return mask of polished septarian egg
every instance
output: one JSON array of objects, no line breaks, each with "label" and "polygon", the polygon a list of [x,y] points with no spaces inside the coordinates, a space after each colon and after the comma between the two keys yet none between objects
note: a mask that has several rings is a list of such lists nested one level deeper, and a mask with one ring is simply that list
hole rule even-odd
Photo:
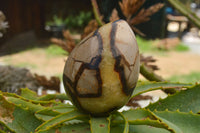
[{"label": "polished septarian egg", "polygon": [[64,70],[63,79],[64,86],[67,93],[73,104],[79,109],[87,113],[98,116],[99,115],[105,115],[112,111],[116,110],[120,108],[126,104],[130,98],[135,87],[138,79],[140,63],[139,55],[139,51],[135,37],[134,33],[129,26],[126,21],[122,20],[118,20],[107,24],[101,27],[92,33],[79,43],[74,49],[69,56],[66,62]]}]

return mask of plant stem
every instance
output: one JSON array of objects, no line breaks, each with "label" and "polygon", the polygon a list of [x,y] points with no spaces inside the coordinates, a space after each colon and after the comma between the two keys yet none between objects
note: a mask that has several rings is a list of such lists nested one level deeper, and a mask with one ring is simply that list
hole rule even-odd
[{"label": "plant stem", "polygon": [[100,12],[99,14],[98,6],[96,0],[91,0],[91,1],[93,8],[94,15],[97,22],[99,26],[103,26],[103,23],[100,17]]},{"label": "plant stem", "polygon": [[[140,72],[147,80],[152,81],[162,82],[165,81],[164,79],[153,72],[153,70],[152,70],[147,67],[142,63],[140,66]],[[163,89],[161,90],[168,94],[173,94],[177,92],[172,89]]]},{"label": "plant stem", "polygon": [[168,2],[176,8],[181,14],[185,16],[195,25],[199,28],[200,28],[200,18],[197,17],[195,13],[194,13],[190,10],[183,4],[178,0],[168,0]]},{"label": "plant stem", "polygon": [[142,63],[140,66],[140,72],[144,77],[150,81],[155,81],[159,82],[166,81],[164,79],[156,74],[150,69],[147,67]]}]

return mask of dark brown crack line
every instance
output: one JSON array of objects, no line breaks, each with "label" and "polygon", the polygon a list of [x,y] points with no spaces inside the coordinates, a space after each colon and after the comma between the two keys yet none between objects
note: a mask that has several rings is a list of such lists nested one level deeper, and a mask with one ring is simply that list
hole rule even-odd
[{"label": "dark brown crack line", "polygon": [[[89,98],[100,97],[102,94],[102,82],[100,72],[99,65],[101,61],[102,57],[101,58],[101,54],[103,50],[103,42],[101,36],[98,31],[99,30],[96,30],[93,35],[93,37],[96,36],[97,36],[97,37],[99,44],[98,52],[98,56],[92,58],[90,62],[91,63],[84,63],[83,61],[75,60],[76,59],[72,58],[75,62],[81,62],[82,64],[79,69],[79,70],[76,75],[75,78],[75,82],[73,82],[65,75],[66,76],[64,80],[65,83],[65,81],[69,83],[74,90],[75,92],[74,96],[77,96],[83,98]],[[77,85],[80,78],[85,69],[92,70],[96,70],[96,76],[98,83],[98,92],[96,94],[92,93],[84,94],[80,94],[77,90]],[[67,86],[67,85],[68,84],[64,85]],[[70,87],[65,87],[68,88]]]},{"label": "dark brown crack line", "polygon": [[116,61],[115,64],[115,71],[119,73],[120,80],[122,85],[122,91],[127,95],[131,95],[133,91],[134,88],[130,89],[128,89],[126,81],[124,69],[123,65],[120,64],[121,60],[124,59],[126,61],[125,59],[117,48],[115,44],[116,35],[117,27],[117,22],[119,21],[116,21],[112,23],[112,27],[110,35],[110,42],[111,50],[113,57],[113,59],[114,57]]}]

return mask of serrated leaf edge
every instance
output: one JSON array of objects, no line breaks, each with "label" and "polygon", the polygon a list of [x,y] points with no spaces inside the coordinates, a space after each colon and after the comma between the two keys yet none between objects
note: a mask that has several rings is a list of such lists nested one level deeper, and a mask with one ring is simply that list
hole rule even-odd
[{"label": "serrated leaf edge", "polygon": [[[188,84],[177,82],[171,83],[170,81],[170,83],[166,81],[167,82],[158,82],[152,81],[154,82],[145,83],[143,82],[138,86],[135,87],[140,87],[145,85],[158,84],[169,84],[167,83],[172,84],[181,84],[179,85],[183,84],[182,87],[185,88],[192,87],[193,85],[192,84]],[[160,87],[150,88],[144,91],[142,91],[136,94],[133,93],[132,97],[131,95],[132,98],[138,95],[151,91],[159,90],[162,89],[163,90],[168,89],[172,89],[176,88],[176,86],[172,87],[166,87],[158,86]]]},{"label": "serrated leaf edge", "polygon": [[[163,98],[159,97],[158,101],[152,103],[150,100],[149,104],[144,108],[146,109],[150,109],[148,107],[152,105],[160,102],[166,99],[167,98],[173,97],[179,94],[180,93],[184,92],[182,91],[187,91],[189,89],[191,89],[197,86],[200,86],[200,84],[198,84],[194,85],[186,88],[188,89],[186,90],[182,90],[177,92],[173,94],[167,94],[169,95],[165,98]],[[192,112],[192,110],[188,111],[191,112]],[[178,108],[177,110],[179,110]],[[167,108],[167,110],[168,110],[168,109]],[[154,111],[154,110],[153,109],[153,111]]]},{"label": "serrated leaf edge", "polygon": [[53,120],[57,118],[66,114],[68,114],[72,112],[76,111],[78,110],[72,110],[72,111],[64,113],[62,113],[59,115],[58,115],[55,117],[47,121],[46,121],[35,129],[36,132],[46,131],[48,127],[49,130],[50,129],[56,126],[65,122],[69,120],[72,120],[76,118],[85,117],[90,115],[82,114],[63,120],[61,121],[58,122],[60,123],[53,124],[48,126],[44,128],[43,127],[44,125],[48,123],[48,122]]}]

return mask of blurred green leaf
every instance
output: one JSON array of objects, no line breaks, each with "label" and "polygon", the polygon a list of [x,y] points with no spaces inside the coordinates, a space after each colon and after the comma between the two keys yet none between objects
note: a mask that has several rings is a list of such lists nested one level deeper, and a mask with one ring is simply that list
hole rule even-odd
[{"label": "blurred green leaf", "polygon": [[191,72],[190,74],[176,75],[173,76],[168,79],[170,80],[168,81],[175,82],[179,81],[185,83],[191,83],[195,84],[196,82],[200,81],[200,71],[195,71],[197,72]]},{"label": "blurred green leaf", "polygon": [[45,51],[48,56],[59,56],[68,55],[68,52],[64,50],[60,47],[54,44],[52,44],[46,48]]}]

